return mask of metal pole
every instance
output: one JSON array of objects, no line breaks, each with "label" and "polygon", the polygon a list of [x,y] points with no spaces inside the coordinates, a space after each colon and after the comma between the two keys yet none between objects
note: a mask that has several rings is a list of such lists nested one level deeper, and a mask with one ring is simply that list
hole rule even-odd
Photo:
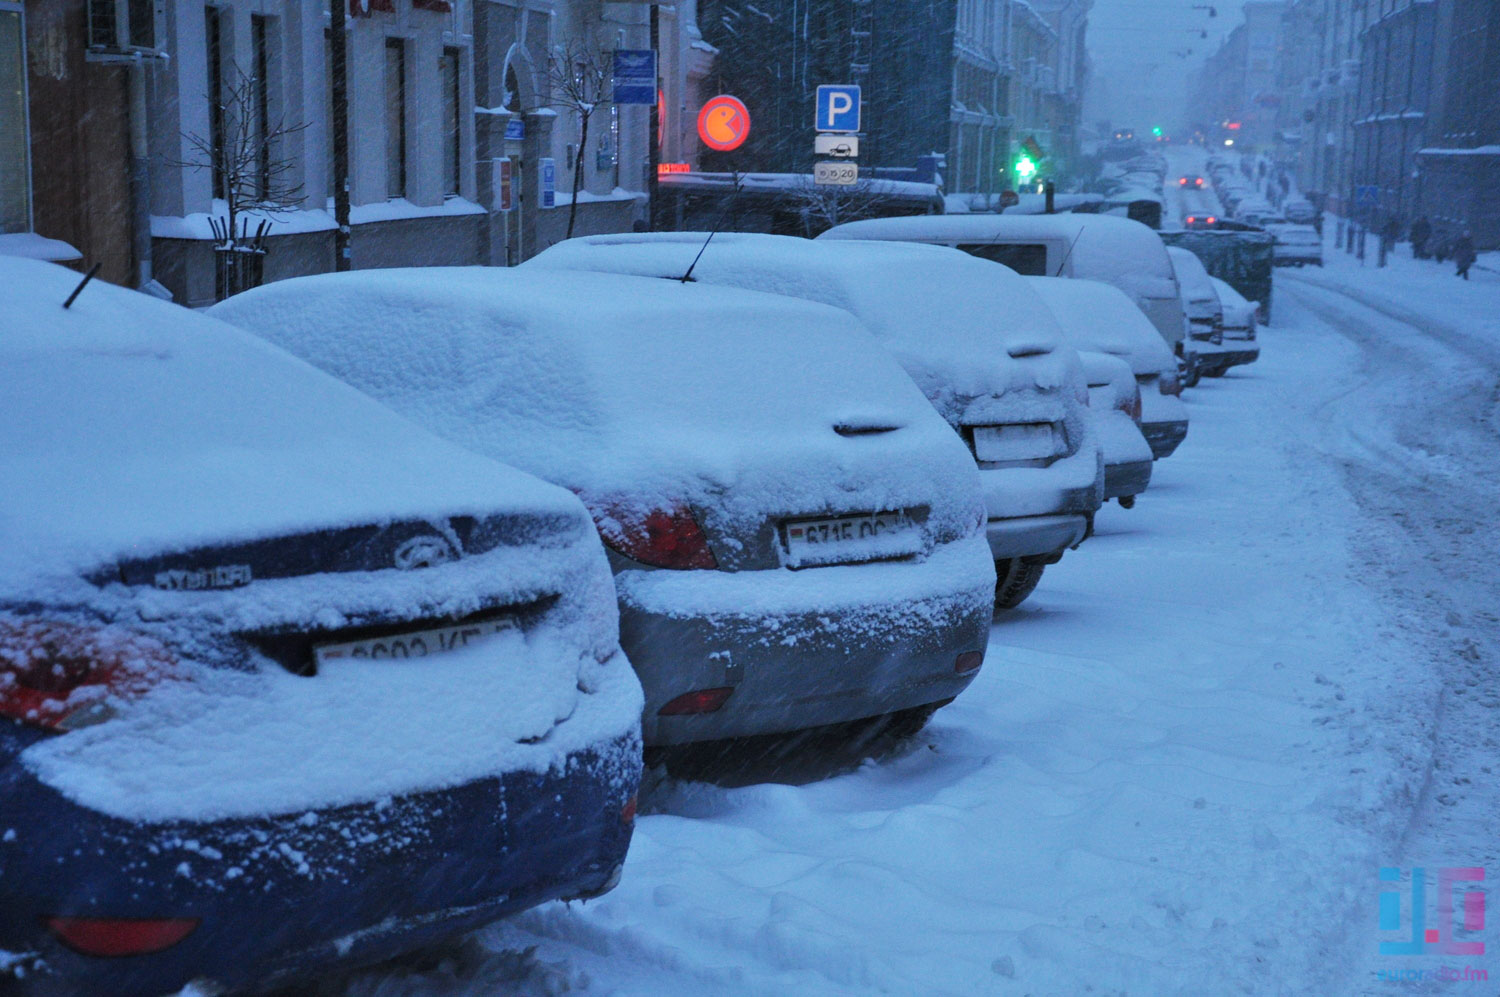
[{"label": "metal pole", "polygon": [[349,182],[348,111],[346,6],[352,0],[331,0],[330,9],[332,106],[333,190],[335,210],[335,270],[346,271],[352,268]]},{"label": "metal pole", "polygon": [[662,124],[660,115],[662,103],[660,33],[660,22],[659,5],[652,3],[650,7],[650,45],[656,56],[657,73],[656,86],[657,93],[650,106],[648,144],[648,175],[646,179],[648,200],[647,204],[648,212],[647,226],[649,231],[660,230],[658,176],[661,154],[659,138]]}]

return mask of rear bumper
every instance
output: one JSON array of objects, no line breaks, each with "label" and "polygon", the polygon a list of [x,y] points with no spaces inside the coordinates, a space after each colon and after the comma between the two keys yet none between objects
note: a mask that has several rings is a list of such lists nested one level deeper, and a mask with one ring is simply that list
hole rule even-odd
[{"label": "rear bumper", "polygon": [[1188,420],[1179,421],[1143,422],[1141,428],[1156,460],[1170,456],[1185,438],[1188,431]]},{"label": "rear bumper", "polygon": [[1106,465],[1105,500],[1126,496],[1132,496],[1145,492],[1149,484],[1154,464],[1153,460]]},{"label": "rear bumper", "polygon": [[1220,372],[1235,366],[1251,363],[1258,359],[1260,349],[1258,343],[1251,341],[1227,341],[1221,345],[1197,344],[1204,349],[1195,353],[1193,360],[1199,370],[1205,372]]},{"label": "rear bumper", "polygon": [[[973,536],[941,547],[922,562],[899,561],[793,570],[730,572],[692,571],[629,571],[617,576],[621,613],[621,640],[646,692],[643,728],[647,745],[660,746],[785,732],[861,719],[954,698],[972,681],[975,672],[955,672],[958,654],[985,650],[993,606],[994,566],[982,538]],[[661,707],[687,692],[728,687],[734,690],[716,712],[695,715],[660,716]]]},{"label": "rear bumper", "polygon": [[[0,729],[0,791],[8,834],[0,842],[0,949],[22,957],[0,967],[0,991],[10,997],[74,997],[79,994],[158,997],[198,980],[225,989],[261,987],[333,967],[376,962],[552,899],[590,894],[613,885],[632,834],[620,810],[635,793],[640,777],[640,742],[633,731],[567,756],[547,772],[520,771],[444,789],[308,813],[226,821],[147,824],[113,818],[76,805],[30,775],[9,749],[16,735]],[[45,929],[43,919],[54,916],[113,918],[192,918],[200,923],[186,938],[163,952],[101,959],[73,952]]]},{"label": "rear bumper", "polygon": [[986,525],[986,536],[992,558],[998,560],[1021,557],[1060,555],[1064,551],[1079,545],[1088,535],[1091,516],[1083,513],[990,520]]}]

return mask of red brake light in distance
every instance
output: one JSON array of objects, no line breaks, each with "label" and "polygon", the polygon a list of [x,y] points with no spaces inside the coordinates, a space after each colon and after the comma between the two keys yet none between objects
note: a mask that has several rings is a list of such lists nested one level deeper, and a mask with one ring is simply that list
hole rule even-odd
[{"label": "red brake light in distance", "polygon": [[734,687],[717,687],[685,693],[671,700],[658,710],[658,716],[702,715],[715,712],[721,708],[733,692]]},{"label": "red brake light in distance", "polygon": [[88,956],[111,958],[145,955],[163,951],[179,943],[195,930],[200,921],[194,918],[154,919],[122,919],[49,917],[44,919],[47,928],[69,948]]},{"label": "red brake light in distance", "polygon": [[698,522],[689,508],[680,506],[668,510],[658,509],[643,513],[612,508],[592,511],[602,539],[607,546],[626,557],[654,567],[677,569],[717,569],[717,561]]},{"label": "red brake light in distance", "polygon": [[984,655],[982,651],[968,651],[957,655],[954,671],[961,674],[973,671],[981,666]]},{"label": "red brake light in distance", "polygon": [[638,796],[631,796],[622,807],[620,816],[622,823],[628,826],[633,824],[637,816]]},{"label": "red brake light in distance", "polygon": [[93,626],[38,619],[0,620],[0,714],[43,729],[64,731],[104,719],[103,701],[110,695],[138,695],[175,669],[175,657],[159,641],[115,627]]}]

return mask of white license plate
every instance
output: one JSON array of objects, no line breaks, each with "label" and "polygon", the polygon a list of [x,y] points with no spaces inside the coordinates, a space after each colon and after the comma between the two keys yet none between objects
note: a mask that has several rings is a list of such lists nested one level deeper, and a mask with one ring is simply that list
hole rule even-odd
[{"label": "white license plate", "polygon": [[399,660],[423,658],[463,648],[497,634],[517,630],[517,622],[507,618],[345,642],[327,643],[314,646],[315,659],[319,665],[333,661],[358,660]]},{"label": "white license plate", "polygon": [[784,524],[788,566],[795,567],[856,562],[909,556],[923,552],[923,537],[917,524],[904,510],[812,520],[795,521]]},{"label": "white license plate", "polygon": [[986,462],[1003,462],[1046,459],[1065,453],[1065,442],[1059,427],[1051,423],[1022,423],[1006,425],[974,427],[972,431],[977,459]]}]

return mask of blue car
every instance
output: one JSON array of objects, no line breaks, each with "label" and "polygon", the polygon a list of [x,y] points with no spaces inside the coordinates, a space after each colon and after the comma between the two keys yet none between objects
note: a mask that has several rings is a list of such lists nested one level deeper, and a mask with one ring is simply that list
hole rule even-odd
[{"label": "blue car", "polygon": [[640,771],[642,691],[620,646],[611,570],[586,509],[572,494],[436,439],[367,398],[270,346],[206,317],[95,281],[64,311],[78,275],[47,264],[0,257],[0,364],[12,373],[0,403],[0,491],[7,495],[0,521],[0,995],[156,997],[195,983],[208,993],[269,986],[335,966],[375,962],[552,899],[598,896],[617,882],[631,836]]}]

